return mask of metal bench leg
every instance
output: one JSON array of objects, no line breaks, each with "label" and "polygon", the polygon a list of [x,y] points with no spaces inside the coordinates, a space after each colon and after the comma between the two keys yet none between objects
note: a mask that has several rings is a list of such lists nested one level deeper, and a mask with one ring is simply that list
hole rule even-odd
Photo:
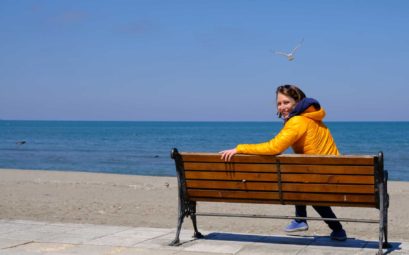
[{"label": "metal bench leg", "polygon": [[390,248],[392,247],[390,243],[388,243],[388,235],[387,231],[388,233],[387,225],[385,225],[384,228],[384,241],[382,247],[383,248]]},{"label": "metal bench leg", "polygon": [[171,243],[170,241],[169,246],[176,246],[180,244],[180,240],[179,237],[180,233],[184,218],[185,217],[187,216],[187,211],[185,208],[185,202],[180,200],[179,198],[178,207],[178,218],[177,229],[175,238]]},{"label": "metal bench leg", "polygon": [[385,212],[385,202],[384,189],[384,185],[385,184],[381,183],[379,185],[379,211],[380,215],[379,222],[379,247],[377,255],[383,255],[383,249],[382,251],[383,246],[384,234]]},{"label": "metal bench leg", "polygon": [[194,201],[192,202],[191,202],[189,206],[190,206],[190,210],[191,214],[190,216],[193,224],[194,229],[194,233],[193,237],[196,238],[203,238],[204,236],[199,232],[197,227],[196,212],[196,202]]},{"label": "metal bench leg", "polygon": [[[383,255],[383,248],[390,248],[391,246],[388,242],[388,237],[387,235],[388,229],[387,225],[388,221],[388,214],[389,198],[387,192],[386,181],[384,183],[380,183],[379,187],[380,205],[379,209],[380,213],[379,232],[379,249],[377,254],[379,255]],[[386,175],[386,179],[387,181],[387,173]]]},{"label": "metal bench leg", "polygon": [[384,216],[383,229],[384,241],[382,245],[382,248],[391,248],[391,246],[388,242],[388,224],[387,226],[388,217],[387,208],[384,208]]},{"label": "metal bench leg", "polygon": [[384,248],[389,248],[393,247],[388,243],[388,216],[389,200],[389,196],[387,187],[388,175],[388,171],[385,170],[384,173],[384,202],[384,227],[383,225],[384,231],[384,242],[382,246]]}]

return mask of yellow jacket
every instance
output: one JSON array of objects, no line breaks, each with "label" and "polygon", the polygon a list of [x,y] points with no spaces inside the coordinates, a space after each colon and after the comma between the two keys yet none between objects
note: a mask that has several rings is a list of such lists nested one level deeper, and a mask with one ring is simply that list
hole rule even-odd
[{"label": "yellow jacket", "polygon": [[328,128],[324,125],[322,121],[325,116],[325,112],[322,107],[317,111],[314,106],[310,106],[301,114],[290,118],[285,124],[281,131],[271,140],[267,142],[256,144],[240,144],[236,147],[237,153],[250,154],[255,154],[274,155],[282,153],[291,146],[294,152],[298,154],[309,154],[332,155],[340,155],[332,136]]}]

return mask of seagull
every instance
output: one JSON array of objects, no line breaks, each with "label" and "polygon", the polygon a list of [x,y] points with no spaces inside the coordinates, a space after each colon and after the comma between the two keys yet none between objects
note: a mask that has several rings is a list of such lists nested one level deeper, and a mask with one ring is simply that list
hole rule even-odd
[{"label": "seagull", "polygon": [[288,61],[290,61],[294,60],[295,57],[294,56],[295,51],[301,46],[304,40],[303,38],[300,43],[289,53],[279,52],[275,52],[275,54],[282,55],[287,57]]}]

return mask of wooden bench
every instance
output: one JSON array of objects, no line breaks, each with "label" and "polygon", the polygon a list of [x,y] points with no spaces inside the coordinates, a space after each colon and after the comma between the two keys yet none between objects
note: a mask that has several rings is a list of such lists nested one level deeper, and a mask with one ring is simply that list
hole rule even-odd
[{"label": "wooden bench", "polygon": [[180,232],[184,217],[190,216],[192,220],[194,229],[194,237],[199,238],[203,237],[197,228],[196,216],[223,216],[286,219],[331,220],[318,217],[304,217],[233,214],[207,213],[196,213],[196,203],[200,201],[266,204],[330,206],[351,207],[366,207],[379,209],[379,219],[361,219],[341,218],[335,219],[340,221],[374,223],[379,224],[379,249],[378,254],[382,254],[382,248],[390,247],[387,240],[387,226],[389,198],[387,192],[387,183],[388,175],[383,166],[383,153],[381,152],[377,155],[353,155],[331,156],[318,155],[286,154],[274,156],[236,154],[230,162],[221,161],[221,155],[216,153],[199,153],[183,152],[179,153],[177,149],[173,149],[170,156],[175,160],[179,189],[178,224],[175,238],[169,245],[178,245]]}]

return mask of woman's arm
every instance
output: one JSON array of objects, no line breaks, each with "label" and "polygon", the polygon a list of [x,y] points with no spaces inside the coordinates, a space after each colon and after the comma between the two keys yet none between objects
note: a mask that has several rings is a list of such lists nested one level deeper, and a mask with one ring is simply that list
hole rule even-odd
[{"label": "woman's arm", "polygon": [[306,123],[302,119],[303,117],[296,116],[287,121],[282,130],[271,140],[267,142],[256,144],[240,144],[234,149],[222,151],[222,159],[229,161],[236,153],[248,154],[273,155],[279,154],[283,152],[288,148],[294,144],[306,131]]}]

